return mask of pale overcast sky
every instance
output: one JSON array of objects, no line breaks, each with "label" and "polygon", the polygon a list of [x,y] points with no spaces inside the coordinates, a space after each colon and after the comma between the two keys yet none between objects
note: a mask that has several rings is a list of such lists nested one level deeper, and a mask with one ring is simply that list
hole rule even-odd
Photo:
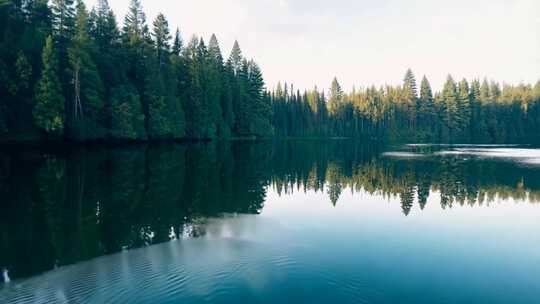
[{"label": "pale overcast sky", "polygon": [[[142,0],[149,25],[158,12],[163,12],[168,18],[172,33],[178,25],[185,42],[194,34],[204,37],[207,42],[212,32],[218,36],[224,57],[228,56],[234,40],[238,39],[244,55],[257,61],[263,70],[267,85],[270,89],[280,80],[294,83],[296,88],[328,87],[332,78],[336,75],[345,89],[370,85],[399,84],[407,68],[412,68],[418,80],[425,74],[430,80],[435,89],[439,89],[449,72],[456,78],[485,77],[507,83],[534,82],[540,79],[540,0],[364,0],[334,0],[330,1],[300,0]],[[108,0],[121,25],[130,0]],[[97,0],[86,0],[89,6],[93,6]]]}]

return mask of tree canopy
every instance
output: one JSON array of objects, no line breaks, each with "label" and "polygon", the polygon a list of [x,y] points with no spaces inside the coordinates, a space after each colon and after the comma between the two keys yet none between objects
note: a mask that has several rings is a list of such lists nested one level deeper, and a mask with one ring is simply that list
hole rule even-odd
[{"label": "tree canopy", "polygon": [[278,83],[274,89],[267,89],[261,68],[254,60],[244,56],[239,42],[235,41],[228,56],[223,54],[217,36],[213,34],[208,40],[195,36],[185,41],[177,27],[172,33],[166,15],[159,13],[153,22],[147,22],[141,0],[131,0],[121,29],[107,0],[99,0],[94,8],[88,9],[81,0],[6,0],[0,7],[0,141],[47,140],[94,141],[143,140],[210,140],[218,138],[243,137],[340,137],[367,138],[389,141],[450,142],[540,142],[540,83],[512,85],[477,79],[456,81],[450,74],[441,91],[434,90],[424,75],[418,84],[412,69],[407,69],[401,86],[366,87],[345,92],[336,77],[332,81],[328,92],[316,88],[302,92],[289,83]]}]

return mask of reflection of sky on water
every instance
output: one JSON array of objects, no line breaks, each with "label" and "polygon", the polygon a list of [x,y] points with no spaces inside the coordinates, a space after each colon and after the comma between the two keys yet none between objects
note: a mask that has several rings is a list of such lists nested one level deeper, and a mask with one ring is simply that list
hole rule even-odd
[{"label": "reflection of sky on water", "polygon": [[456,148],[458,149],[447,151],[443,151],[436,153],[442,155],[449,155],[453,154],[470,155],[485,158],[504,159],[513,160],[517,161],[521,163],[532,164],[540,164],[540,149],[530,149],[508,148],[494,148],[490,149],[482,148]]},{"label": "reflection of sky on water", "polygon": [[396,207],[400,198],[351,191],[345,188],[336,206],[331,205],[325,192],[303,191],[280,195],[270,187],[262,215],[228,215],[223,218],[212,218],[198,224],[206,232],[196,239],[187,239],[120,253],[65,267],[28,280],[11,282],[1,296],[14,296],[20,300],[12,303],[43,300],[55,302],[84,301],[92,302],[115,301],[167,303],[177,301],[184,303],[242,301],[267,303],[308,298],[319,304],[334,299],[344,303],[362,302],[394,303],[400,299],[414,299],[415,303],[452,303],[468,301],[480,303],[530,303],[535,296],[532,288],[540,274],[538,255],[540,248],[540,236],[531,233],[540,229],[540,205],[498,199],[495,206],[457,206],[443,210],[438,201],[439,193],[433,193],[423,211],[413,209],[407,218]]},{"label": "reflection of sky on water", "polygon": [[540,165],[540,149],[524,148],[511,148],[517,145],[444,145],[422,144],[410,144],[406,147],[413,148],[424,148],[429,147],[450,148],[447,150],[443,150],[432,152],[420,152],[398,151],[385,152],[382,156],[397,158],[413,158],[424,157],[432,155],[440,156],[463,155],[467,155],[482,158],[502,159],[516,161],[523,164]]},{"label": "reflection of sky on water", "polygon": [[[268,302],[355,303],[364,302],[387,303],[535,303],[537,280],[540,275],[540,250],[539,221],[538,170],[515,165],[531,157],[530,149],[467,147],[453,147],[452,152],[512,154],[505,162],[496,161],[500,156],[459,156],[435,154],[442,149],[420,148],[380,154],[363,153],[340,142],[330,151],[292,146],[286,152],[274,149],[274,158],[261,162],[260,154],[238,155],[234,162],[217,162],[206,171],[199,171],[220,153],[185,153],[189,156],[205,156],[187,161],[185,192],[179,192],[175,181],[183,179],[182,170],[162,171],[172,163],[185,163],[179,151],[150,150],[150,175],[129,171],[113,171],[112,175],[126,184],[115,193],[141,191],[139,185],[148,185],[149,191],[119,204],[124,196],[101,196],[73,204],[54,199],[27,206],[57,206],[63,224],[53,235],[78,253],[94,246],[99,250],[111,238],[120,240],[119,245],[132,244],[140,239],[140,245],[125,246],[121,253],[101,256],[118,251],[98,251],[85,262],[68,259],[57,269],[25,278],[16,273],[21,270],[8,265],[11,282],[0,285],[0,303],[66,302],[193,303]],[[71,174],[75,181],[81,176],[88,178],[86,193],[106,194],[110,188],[97,187],[90,180],[104,177],[102,170],[84,175],[76,171],[59,170]],[[36,234],[11,234],[16,249],[20,239],[36,241]],[[77,168],[81,161],[66,161],[69,168]],[[34,210],[34,216],[42,215],[38,210],[21,208],[20,214]],[[86,224],[75,229],[77,214]],[[18,207],[25,201],[16,196],[12,205]],[[65,233],[76,231],[72,238],[60,239]],[[132,162],[117,162],[117,168],[124,168]],[[38,253],[23,261],[35,262]],[[148,183],[138,183],[136,177],[146,178]],[[267,152],[269,147],[263,146],[254,151]],[[78,207],[68,214],[65,206]],[[231,171],[223,177],[222,167]],[[116,224],[107,227],[94,223]],[[50,177],[49,171],[42,172],[44,177]]]}]

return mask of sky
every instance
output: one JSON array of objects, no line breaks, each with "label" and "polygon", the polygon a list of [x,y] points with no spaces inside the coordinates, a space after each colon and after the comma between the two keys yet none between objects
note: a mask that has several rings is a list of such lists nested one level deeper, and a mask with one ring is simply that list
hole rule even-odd
[{"label": "sky", "polygon": [[[292,83],[299,89],[328,88],[333,78],[337,77],[345,90],[373,85],[400,84],[407,68],[411,68],[419,81],[425,74],[436,91],[441,88],[449,73],[456,79],[485,78],[511,84],[533,83],[540,79],[540,0],[365,0],[142,0],[149,25],[159,12],[165,13],[173,33],[178,26],[186,42],[194,33],[208,40],[212,32],[217,35],[223,54],[227,57],[235,40],[239,41],[244,56],[252,58],[261,66],[268,88],[273,88],[278,81]],[[108,0],[121,25],[130,0]],[[97,0],[86,0],[87,5],[93,6]]]}]

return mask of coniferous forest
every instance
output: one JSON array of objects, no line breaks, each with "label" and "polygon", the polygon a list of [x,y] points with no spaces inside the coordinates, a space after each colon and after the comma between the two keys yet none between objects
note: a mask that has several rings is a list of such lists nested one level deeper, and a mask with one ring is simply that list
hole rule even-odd
[{"label": "coniferous forest", "polygon": [[486,80],[455,80],[449,75],[441,91],[433,91],[426,76],[418,82],[411,70],[407,70],[402,86],[368,87],[345,93],[335,78],[328,93],[318,89],[302,92],[287,84],[278,84],[274,90],[267,89],[259,65],[244,56],[237,41],[226,59],[223,55],[215,35],[207,41],[195,36],[188,40],[182,39],[179,29],[171,30],[165,16],[161,13],[151,22],[147,21],[140,0],[132,0],[124,21],[118,21],[106,0],[100,0],[95,8],[87,8],[82,0],[0,0],[0,141],[67,140],[71,141],[174,140],[186,139],[199,140],[238,137],[347,137],[394,141],[467,143],[540,142],[540,81],[535,84],[508,85]]}]

